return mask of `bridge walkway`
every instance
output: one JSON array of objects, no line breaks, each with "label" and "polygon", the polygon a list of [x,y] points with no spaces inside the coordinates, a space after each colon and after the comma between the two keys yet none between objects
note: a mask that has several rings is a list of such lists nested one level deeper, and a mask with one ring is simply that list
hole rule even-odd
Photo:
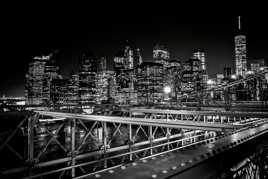
[{"label": "bridge walkway", "polygon": [[[260,125],[254,128],[248,128],[232,134],[230,135],[217,137],[208,141],[204,144],[198,145],[195,147],[190,147],[185,150],[177,150],[172,152],[159,154],[160,155],[150,157],[111,169],[107,169],[107,171],[99,173],[92,174],[86,178],[90,178],[118,179],[122,178],[134,179],[143,178],[166,178],[170,177],[175,174],[181,173],[186,170],[204,161],[213,156],[218,154],[229,150],[257,137],[262,135],[268,132],[268,123]],[[197,174],[199,178],[205,178],[205,176],[201,176]]]}]

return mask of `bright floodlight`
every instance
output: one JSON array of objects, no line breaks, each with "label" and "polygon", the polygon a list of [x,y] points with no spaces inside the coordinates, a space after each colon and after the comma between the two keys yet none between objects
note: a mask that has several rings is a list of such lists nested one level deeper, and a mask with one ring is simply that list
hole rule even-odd
[{"label": "bright floodlight", "polygon": [[171,87],[167,86],[165,86],[164,89],[164,93],[168,94],[169,93],[171,92]]},{"label": "bright floodlight", "polygon": [[213,84],[213,80],[209,79],[208,81],[207,79],[207,84],[210,85],[211,85]]},{"label": "bright floodlight", "polygon": [[236,79],[237,77],[237,76],[233,74],[232,76],[231,74],[231,79]]}]

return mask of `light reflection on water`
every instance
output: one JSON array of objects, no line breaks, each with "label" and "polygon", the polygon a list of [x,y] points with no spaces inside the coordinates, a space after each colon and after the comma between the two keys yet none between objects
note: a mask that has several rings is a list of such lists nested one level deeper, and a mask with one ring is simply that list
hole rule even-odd
[{"label": "light reflection on water", "polygon": [[[50,130],[51,134],[53,134],[54,138],[58,140],[61,145],[69,151],[71,150],[71,128],[70,126],[66,126],[65,125],[64,130],[60,131],[56,136],[57,129],[52,126]],[[37,130],[35,141],[35,152],[40,152],[45,147],[52,137],[47,130],[45,126],[39,126]],[[93,130],[93,135],[97,137],[93,139],[90,135],[85,142],[85,143],[89,145],[85,145],[84,150],[90,150],[97,146],[99,146],[102,142],[102,132],[96,131],[99,130],[103,130],[101,129],[102,128]],[[82,143],[84,138],[86,134],[86,130],[79,128],[77,128],[75,132],[75,140],[76,146],[77,146]],[[59,149],[59,147],[56,141],[54,140],[52,141],[51,141],[48,148],[47,149],[46,154],[60,150]]]}]

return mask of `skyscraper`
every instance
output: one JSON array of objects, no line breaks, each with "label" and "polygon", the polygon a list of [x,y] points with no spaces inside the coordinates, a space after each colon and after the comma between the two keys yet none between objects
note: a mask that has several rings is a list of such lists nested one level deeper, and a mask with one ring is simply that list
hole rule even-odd
[{"label": "skyscraper", "polygon": [[239,15],[238,20],[238,32],[236,36],[235,37],[235,55],[236,75],[238,76],[245,77],[247,69],[247,58],[246,41],[246,37],[243,32],[242,30],[241,23],[241,18]]},{"label": "skyscraper", "polygon": [[50,98],[52,103],[54,107],[54,108],[59,109],[59,105],[62,105],[67,104],[68,100],[68,79],[64,79],[56,78],[51,80],[50,89]]},{"label": "skyscraper", "polygon": [[106,57],[101,57],[99,61],[98,70],[99,71],[106,71],[107,69],[107,61]]},{"label": "skyscraper", "polygon": [[74,73],[70,76],[72,77],[69,79],[68,85],[67,100],[67,104],[72,105],[78,105],[79,103],[79,75]]},{"label": "skyscraper", "polygon": [[136,74],[134,68],[137,68],[140,63],[142,63],[142,57],[139,49],[133,50],[134,48],[130,46],[128,42],[127,41],[127,45],[125,45],[124,49],[119,51],[120,52],[116,54],[114,58],[114,68],[116,76],[116,80],[118,92],[116,97],[115,102],[121,104],[136,104],[137,102],[137,95],[135,87],[136,79]]},{"label": "skyscraper", "polygon": [[25,93],[26,103],[26,104],[33,105],[38,105],[43,103],[43,94],[45,74],[45,65],[48,58],[47,56],[43,56],[41,57],[34,57],[34,61],[29,64],[28,71],[26,75]]},{"label": "skyscraper", "polygon": [[54,104],[52,97],[53,93],[52,88],[52,82],[54,79],[58,79],[63,77],[60,75],[59,74],[59,67],[56,63],[55,58],[57,58],[57,51],[53,53],[52,52],[49,56],[49,60],[46,62],[45,69],[45,75],[44,92],[43,90],[44,96],[45,103],[50,104]]},{"label": "skyscraper", "polygon": [[168,66],[169,61],[170,57],[170,54],[168,50],[164,46],[160,45],[157,44],[153,49],[153,56],[154,62],[162,64],[164,68],[164,71]]},{"label": "skyscraper", "polygon": [[163,86],[164,88],[163,81],[163,65],[158,63],[150,62],[144,62],[138,67],[137,80],[137,88],[138,104],[143,105],[148,105],[159,104],[162,102],[163,98]]},{"label": "skyscraper", "polygon": [[205,51],[203,50],[195,50],[193,54],[193,58],[195,58],[199,60],[200,60],[201,64],[201,70],[204,70],[205,72],[206,68],[206,62]]},{"label": "skyscraper", "polygon": [[124,61],[124,65],[126,69],[133,69],[134,67],[134,52],[130,46],[128,44],[126,47],[125,45],[124,54],[124,59],[125,57]]},{"label": "skyscraper", "polygon": [[79,74],[79,95],[81,104],[91,103],[95,103],[96,99],[96,78],[97,66],[96,59],[91,53],[85,52],[87,53],[83,53],[82,57],[81,66]]},{"label": "skyscraper", "polygon": [[137,48],[134,55],[134,68],[137,68],[143,61],[140,49],[138,48]]},{"label": "skyscraper", "polygon": [[166,48],[164,46],[160,45],[157,44],[154,48],[153,51],[153,58],[157,60],[158,59],[163,59],[168,60],[170,58],[170,54]]},{"label": "skyscraper", "polygon": [[201,61],[195,58],[192,58],[188,60],[183,62],[182,67],[183,65],[181,80],[181,93],[184,94],[189,94],[192,92],[201,92],[201,91],[203,88],[202,77],[202,73],[203,75],[201,68]]},{"label": "skyscraper", "polygon": [[232,70],[231,67],[224,67],[224,78],[226,79],[230,79],[232,74]]},{"label": "skyscraper", "polygon": [[59,68],[55,63],[54,57],[55,53],[50,54],[46,56],[36,57],[35,56],[33,60],[29,65],[28,71],[26,75],[26,80],[25,91],[26,103],[32,105],[36,105],[43,104],[47,105],[52,104],[52,98],[51,83],[53,79],[56,79],[62,77],[58,74]]},{"label": "skyscraper", "polygon": [[171,91],[169,94],[163,94],[167,96],[168,95],[172,101],[177,101],[178,94],[180,90],[181,74],[182,70],[182,66],[180,61],[178,60],[170,60],[169,63],[169,65],[165,72],[164,77],[164,88],[166,87],[170,87]]},{"label": "skyscraper", "polygon": [[262,70],[261,69],[265,67],[265,59],[253,59],[249,60],[249,62],[250,66],[249,64],[250,68],[250,70],[254,72],[258,72]]}]

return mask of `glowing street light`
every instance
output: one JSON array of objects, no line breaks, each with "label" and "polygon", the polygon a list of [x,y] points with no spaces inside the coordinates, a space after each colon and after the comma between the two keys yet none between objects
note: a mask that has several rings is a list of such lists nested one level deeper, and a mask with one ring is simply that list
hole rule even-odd
[{"label": "glowing street light", "polygon": [[231,74],[231,79],[237,79],[237,76],[233,74],[232,76]]},{"label": "glowing street light", "polygon": [[208,81],[207,79],[207,84],[210,85],[211,85],[215,82],[213,80],[209,79]]},{"label": "glowing street light", "polygon": [[171,93],[171,87],[169,86],[165,86],[164,89],[164,93],[167,94]]}]

